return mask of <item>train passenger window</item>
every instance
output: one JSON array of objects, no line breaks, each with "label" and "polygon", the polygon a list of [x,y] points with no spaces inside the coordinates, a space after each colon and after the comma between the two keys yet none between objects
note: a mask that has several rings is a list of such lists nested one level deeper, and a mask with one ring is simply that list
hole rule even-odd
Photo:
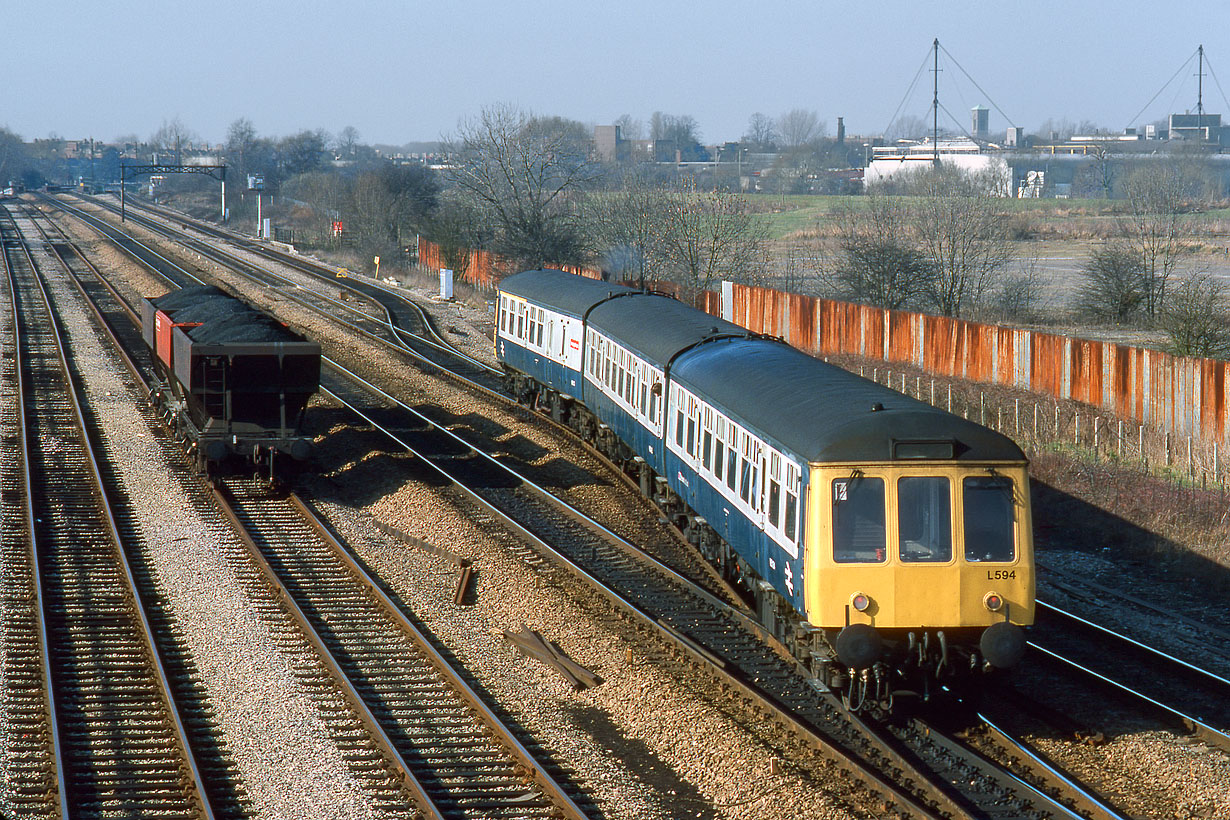
[{"label": "train passenger window", "polygon": [[796,544],[798,530],[797,526],[798,508],[798,504],[797,495],[789,490],[787,490],[785,503],[784,528],[784,533],[788,541]]},{"label": "train passenger window", "polygon": [[744,502],[750,504],[751,483],[751,463],[745,458],[740,459],[740,496]]},{"label": "train passenger window", "polygon": [[706,469],[712,471],[712,434],[710,430],[705,430],[703,436],[703,449],[702,460]]},{"label": "train passenger window", "polygon": [[625,391],[624,389],[625,399],[629,405],[633,405],[634,395],[633,389],[634,381],[634,374],[629,370],[625,375]]},{"label": "train passenger window", "polygon": [[525,321],[526,317],[525,312],[525,305],[521,304],[519,307],[517,320],[517,332],[516,334],[519,339],[524,339],[525,335]]},{"label": "train passenger window", "polygon": [[952,556],[950,487],[947,477],[903,477],[898,480],[898,517],[900,558],[904,562],[948,562]]},{"label": "train passenger window", "polygon": [[726,476],[726,482],[729,489],[733,492],[736,490],[736,482],[737,474],[736,470],[738,457],[736,451],[733,446],[728,446],[727,453]]},{"label": "train passenger window", "polygon": [[723,476],[724,446],[720,436],[715,443],[715,454],[712,469],[716,479],[721,482]]},{"label": "train passenger window", "polygon": [[776,479],[770,477],[768,485],[769,489],[768,498],[768,509],[769,523],[775,528],[780,528],[780,504],[781,500],[780,485]]},{"label": "train passenger window", "polygon": [[1009,562],[1015,559],[1014,526],[1014,487],[1011,479],[1001,476],[965,477],[963,484],[965,555],[967,561]]},{"label": "train passenger window", "polygon": [[883,478],[858,476],[833,481],[833,556],[837,563],[880,563],[886,560],[885,522],[885,495]]},{"label": "train passenger window", "polygon": [[687,419],[686,450],[689,456],[694,456],[696,451],[696,421],[695,416],[689,416]]}]

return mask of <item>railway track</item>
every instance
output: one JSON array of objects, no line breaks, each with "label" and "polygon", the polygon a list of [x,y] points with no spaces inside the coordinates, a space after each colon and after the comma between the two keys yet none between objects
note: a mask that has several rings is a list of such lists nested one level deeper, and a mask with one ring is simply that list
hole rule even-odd
[{"label": "railway track", "polygon": [[[863,743],[862,753],[873,761],[870,769],[933,780],[933,792],[921,787],[917,799],[888,787],[886,801],[907,816],[931,816],[933,812],[950,816],[1066,816],[1071,812],[1047,799],[1018,778],[947,743],[940,742],[932,732],[925,731],[878,738],[855,728],[852,749]],[[754,639],[746,650],[733,639],[729,612],[703,610],[695,602],[664,598],[662,590],[644,582],[644,568],[625,555],[605,558],[608,568],[597,567],[589,581],[611,598],[613,586],[630,589],[635,600],[638,585],[643,598],[658,606],[641,609],[635,601],[620,604],[638,612],[649,629],[664,635],[695,662],[730,678],[747,677],[763,683],[767,675],[756,665],[765,653],[763,635],[750,630]],[[753,693],[757,706],[797,731],[800,724],[829,725],[831,732],[852,731],[848,715],[839,707],[826,715],[814,705],[819,700],[786,658],[776,658],[789,670],[782,680],[782,691],[765,698],[764,692]],[[560,514],[561,501],[542,498],[533,503],[556,511],[546,516],[539,510],[537,527],[546,531],[554,547],[575,538],[578,518],[573,514]],[[442,455],[447,462],[480,461],[464,452],[469,446],[458,439],[444,446]],[[484,462],[474,483],[480,485],[507,484],[507,478],[493,481],[495,462]],[[615,554],[607,542],[600,548],[592,542],[580,552],[588,550],[590,563],[598,563],[599,552]],[[389,427],[425,427],[426,419],[402,420]],[[971,772],[979,772],[978,782],[964,788],[945,784],[971,780]],[[848,766],[860,753],[843,750],[838,754],[851,754],[842,764]],[[530,528],[517,523],[512,527],[531,539]],[[389,409],[385,407],[366,415],[369,422]],[[543,539],[538,539],[549,555],[560,557]],[[525,503],[522,499],[504,500],[513,509]],[[791,698],[811,701],[807,706],[791,704]],[[508,496],[516,495],[509,486],[500,488]],[[833,744],[833,737],[826,737],[821,745]],[[516,515],[499,513],[511,522]],[[609,532],[598,538],[599,543],[610,537]],[[918,774],[919,767],[932,773]],[[605,572],[607,579],[594,581]],[[884,787],[872,784],[873,792]]]},{"label": "railway track", "polygon": [[1070,811],[1026,782],[919,723],[910,732],[871,727],[850,714],[831,693],[818,691],[790,658],[770,650],[765,631],[745,615],[670,570],[497,461],[387,394],[377,406],[370,403],[373,388],[330,362],[322,383],[331,395],[365,421],[427,464],[560,568],[594,588],[619,609],[633,616],[647,632],[662,640],[792,732],[799,733],[839,765],[854,773],[899,816],[1067,817]]},{"label": "railway track", "polygon": [[[366,778],[378,804],[396,805],[384,768],[391,767],[425,818],[489,817],[526,818],[553,816],[584,818],[590,813],[551,774],[560,770],[506,726],[447,659],[381,589],[306,506],[255,481],[232,481],[214,491],[214,500],[241,535],[253,561],[323,661],[329,676],[375,744],[355,739],[344,746]],[[128,311],[115,305],[95,308],[99,316],[127,317]],[[114,302],[119,294],[97,290],[92,296]],[[337,735],[354,734],[354,727],[337,726]]]},{"label": "railway track", "polygon": [[16,571],[29,590],[38,639],[25,638],[24,668],[16,680],[24,684],[25,701],[44,722],[38,736],[48,749],[25,748],[19,758],[30,762],[15,773],[20,795],[42,794],[49,805],[39,806],[47,816],[209,818],[215,814],[186,728],[200,715],[187,714],[176,700],[153,630],[125,552],[124,542],[85,424],[54,311],[35,261],[14,223],[6,219],[4,243],[5,266],[13,313],[23,465],[23,486],[16,489],[25,502],[26,567],[6,553],[6,566]]}]

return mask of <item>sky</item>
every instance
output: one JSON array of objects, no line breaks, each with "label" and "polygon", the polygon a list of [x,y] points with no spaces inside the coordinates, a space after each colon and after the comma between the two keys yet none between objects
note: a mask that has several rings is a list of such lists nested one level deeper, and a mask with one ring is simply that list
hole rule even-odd
[{"label": "sky", "polygon": [[209,143],[224,141],[229,123],[245,116],[261,136],[280,137],[306,129],[336,132],[352,125],[365,143],[396,145],[442,138],[490,104],[511,104],[535,113],[606,125],[625,113],[647,124],[653,111],[695,117],[705,144],[739,139],[755,111],[774,117],[793,108],[814,109],[833,135],[840,115],[850,135],[882,134],[900,106],[902,114],[930,118],[931,84],[928,57],[934,37],[941,43],[940,103],[967,129],[972,105],[991,107],[992,134],[1016,124],[1031,132],[1048,119],[1088,120],[1116,130],[1197,106],[1194,61],[1135,119],[1202,43],[1214,76],[1205,76],[1205,111],[1230,113],[1219,82],[1230,91],[1230,9],[1213,2],[1118,0],[1001,2],[880,0],[875,3],[783,0],[683,2],[673,0],[402,2],[391,0],[211,0],[201,3],[114,0],[98,3],[0,0],[0,124],[26,138],[148,137],[174,117]]}]

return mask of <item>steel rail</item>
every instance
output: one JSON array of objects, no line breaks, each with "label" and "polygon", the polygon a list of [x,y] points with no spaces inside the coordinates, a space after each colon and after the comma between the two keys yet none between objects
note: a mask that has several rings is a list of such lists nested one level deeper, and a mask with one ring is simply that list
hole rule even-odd
[{"label": "steel rail", "polygon": [[1063,805],[1034,785],[1015,775],[1011,775],[1038,797],[1055,807],[1072,820],[1085,820],[1090,817],[1096,820],[1133,820],[1104,802],[1036,752],[1025,742],[1014,737],[982,713],[976,715],[988,729],[1017,751],[1025,754],[1032,763],[1040,768],[1079,798],[1080,812],[1075,811]]},{"label": "steel rail", "polygon": [[[25,347],[22,341],[23,330],[19,312],[16,280],[9,258],[9,241],[3,241],[3,259],[9,295],[16,370],[17,394],[17,408],[19,423],[17,434],[20,438],[21,470],[23,475],[24,503],[29,546],[28,552],[32,579],[32,594],[37,600],[37,622],[43,686],[43,695],[49,730],[47,738],[55,768],[56,795],[60,820],[69,820],[71,815],[68,803],[69,791],[65,782],[66,768],[64,764],[57,707],[53,689],[53,681],[49,649],[50,643],[47,621],[42,615],[42,576],[38,550],[35,540],[35,516],[31,489],[33,482],[28,457],[29,439],[25,397],[27,392],[22,363]],[[6,221],[11,218],[5,210]],[[10,223],[16,233],[15,223]]]},{"label": "steel rail", "polygon": [[1028,641],[1027,646],[1082,673],[1090,676],[1122,693],[1129,695],[1181,720],[1204,739],[1225,750],[1230,750],[1230,735],[1204,722],[1197,718],[1097,672],[1039,645],[1032,641]]},{"label": "steel rail", "polygon": [[[414,776],[411,768],[340,664],[252,537],[223,492],[215,486],[213,493],[215,503],[250,553],[255,564],[310,644],[316,651],[348,703],[385,755],[398,769],[397,776],[430,818],[443,818],[450,815],[435,806],[426,788]],[[432,663],[480,716],[490,731],[498,735],[530,777],[536,781],[566,818],[585,820],[588,816],[549,774],[507,727],[502,724],[491,709],[448,663],[374,581],[365,573],[313,512],[295,496],[291,502],[345,563],[356,573],[364,586],[373,591],[393,620],[407,632],[430,658]],[[142,372],[120,345],[131,372],[139,380],[143,379]],[[98,306],[86,296],[96,317],[106,325],[106,320]],[[123,299],[112,289],[112,295],[126,305]]]},{"label": "steel rail", "polygon": [[[217,227],[171,210],[147,203],[140,203],[134,207],[182,224],[189,224],[198,232],[231,244],[243,250],[290,267],[328,283],[335,284],[340,271],[330,266],[267,246],[258,241]],[[368,299],[374,299],[367,289],[376,289],[414,310],[434,340],[415,335],[420,341],[494,374],[500,374],[499,369],[473,358],[450,343],[437,331],[431,318],[421,306],[401,293],[375,278],[348,276],[343,282],[343,287]],[[187,233],[176,234],[172,228],[144,218],[143,224],[178,239]],[[90,200],[115,212],[115,205],[91,196]],[[408,332],[389,321],[388,325],[395,334],[401,335]],[[386,311],[386,315],[390,314],[386,306],[377,301]],[[340,303],[343,307],[354,311],[353,307]],[[270,271],[277,278],[285,278]]]},{"label": "steel rail", "polygon": [[[536,550],[550,557],[571,574],[582,580],[620,610],[631,614],[639,623],[668,644],[676,647],[719,678],[740,689],[756,699],[774,718],[791,727],[850,771],[870,790],[907,817],[936,818],[934,810],[924,806],[890,779],[871,769],[846,750],[834,746],[771,695],[738,675],[725,663],[651,614],[644,611],[494,504],[477,493],[464,482],[407,443],[393,431],[383,427],[374,419],[327,388],[321,390],[400,446],[468,498],[499,520],[511,531]],[[883,753],[903,770],[909,771],[913,768],[895,752],[884,748]],[[960,806],[950,803],[945,807],[950,816],[962,816],[964,812]],[[514,471],[495,460],[496,465],[522,480]],[[463,443],[468,451],[474,446]],[[376,388],[384,397],[389,395]]]},{"label": "steel rail", "polygon": [[[102,476],[97,455],[83,413],[79,387],[71,376],[72,370],[51,301],[44,282],[27,244],[23,240],[21,245],[49,320],[48,334],[53,340],[66,387],[65,394],[78,430],[85,463],[99,497],[99,509],[103,517],[107,536],[115,547],[115,555],[136,615],[136,623],[155,674],[183,761],[187,766],[194,797],[205,817],[213,819],[214,811],[184,724],[183,709],[175,695],[137,583],[127,556],[124,539],[121,535],[113,511],[111,499]],[[31,529],[32,547],[37,555],[38,532]],[[39,594],[40,607],[46,603],[45,595]],[[10,267],[10,287],[15,289]],[[58,757],[57,763],[62,765],[62,757]],[[57,742],[57,753],[62,746]],[[27,491],[28,499],[34,494]]]},{"label": "steel rail", "polygon": [[[398,340],[392,347],[432,366],[440,367],[436,362],[408,346],[404,337],[414,338],[442,352],[460,359],[481,370],[498,376],[500,370],[472,357],[449,343],[437,332],[425,310],[417,303],[377,282],[348,278],[343,279],[341,287],[377,305],[384,311],[385,319],[378,323]],[[292,289],[281,293],[287,298],[315,311],[322,312],[319,307],[308,303],[294,295],[293,290],[301,288],[298,283],[272,270],[259,268],[223,249],[203,242],[150,219],[138,217],[139,224],[189,248],[212,260],[232,269],[242,268],[258,270],[261,277],[272,279]],[[321,282],[336,285],[338,273],[322,265],[311,263],[258,245],[246,246],[243,242],[217,232],[217,237],[237,244],[241,249],[290,267]],[[418,336],[395,324],[389,307],[364,290],[369,287],[377,289],[415,311],[426,329],[436,340]],[[367,321],[373,321],[373,317],[346,302],[312,290],[313,297],[333,307],[356,315]],[[359,331],[387,344],[388,341],[332,314],[326,314],[344,326]],[[66,205],[59,200],[52,201],[80,215],[85,213]],[[94,199],[95,204],[114,210],[109,203]],[[349,283],[362,281],[363,289]],[[459,374],[452,374],[461,380],[470,381]],[[199,224],[194,222],[194,227],[205,232]]]}]

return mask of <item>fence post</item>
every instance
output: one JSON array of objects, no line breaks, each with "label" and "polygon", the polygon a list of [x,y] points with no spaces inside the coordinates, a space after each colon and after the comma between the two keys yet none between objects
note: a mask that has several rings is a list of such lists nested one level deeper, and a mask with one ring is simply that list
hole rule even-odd
[{"label": "fence post", "polygon": [[986,423],[985,414],[985,396],[984,392],[980,391],[980,422],[984,427]]},{"label": "fence post", "polygon": [[935,380],[931,378],[930,389],[930,402],[934,407],[935,403]]},{"label": "fence post", "polygon": [[952,409],[952,384],[949,382],[947,390],[947,411],[951,413]]},{"label": "fence post", "polygon": [[1100,428],[1099,430],[1100,417],[1095,417],[1093,424],[1093,448],[1095,456],[1099,454]]},{"label": "fence post", "polygon": [[1053,438],[1057,443],[1059,440],[1059,423],[1060,409],[1058,404],[1056,403],[1054,417],[1053,434]]},{"label": "fence post", "polygon": [[872,381],[878,383],[878,368],[873,368],[873,370]]}]

